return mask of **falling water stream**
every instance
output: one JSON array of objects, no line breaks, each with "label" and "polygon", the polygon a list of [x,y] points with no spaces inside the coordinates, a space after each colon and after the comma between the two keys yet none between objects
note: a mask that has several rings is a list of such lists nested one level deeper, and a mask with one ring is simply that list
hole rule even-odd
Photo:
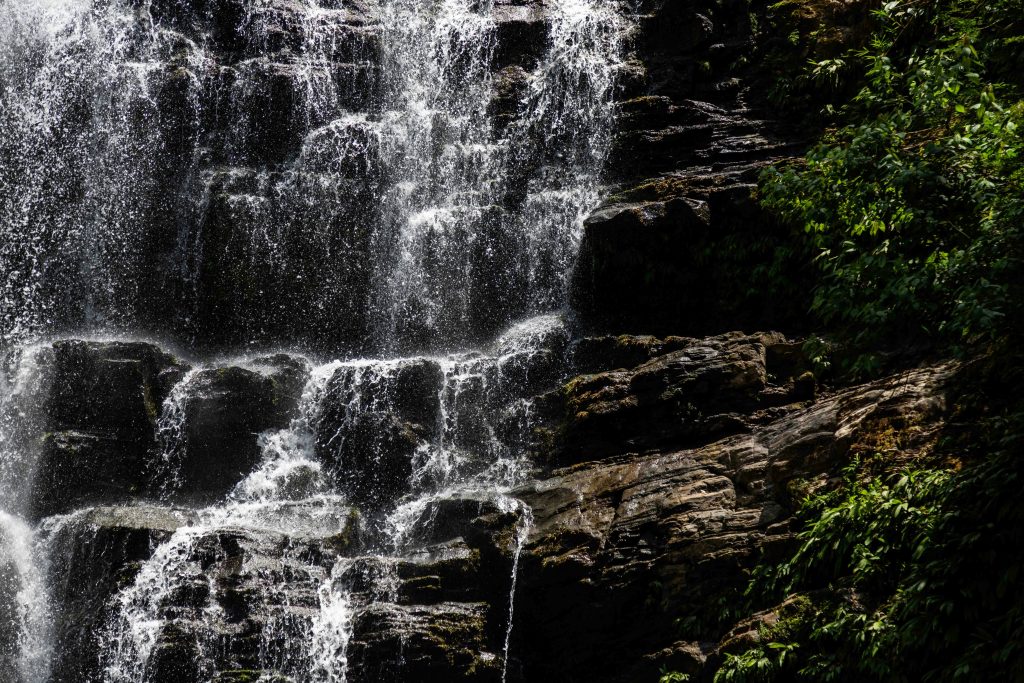
[{"label": "falling water stream", "polygon": [[[46,577],[51,541],[83,518],[84,511],[33,522],[26,497],[36,460],[32,437],[48,390],[35,358],[51,339],[72,335],[166,338],[198,353],[213,349],[234,359],[200,364],[180,377],[160,405],[149,475],[156,500],[177,522],[107,605],[109,616],[98,635],[100,679],[107,683],[148,682],[161,642],[175,622],[195,625],[195,680],[211,680],[230,647],[218,634],[234,627],[223,584],[206,567],[231,560],[210,550],[211,542],[284,547],[274,561],[255,559],[244,570],[264,574],[262,603],[271,606],[257,633],[258,669],[297,682],[343,683],[351,671],[349,644],[359,617],[398,605],[398,567],[431,550],[423,542],[442,504],[460,499],[490,506],[512,519],[507,603],[499,652],[502,682],[510,677],[518,571],[533,513],[513,492],[532,476],[527,450],[536,394],[557,382],[570,333],[560,313],[586,213],[596,205],[613,131],[612,95],[627,28],[624,9],[598,0],[556,0],[541,7],[490,0],[383,0],[378,4],[331,0],[0,0],[0,160],[0,352],[6,354],[0,412],[0,665],[17,668],[12,683],[47,683],[53,646]],[[260,433],[258,464],[217,501],[190,502],[181,466],[188,453],[188,421],[203,373],[232,365],[269,378],[273,371],[253,350],[299,348],[308,374],[289,425]],[[363,538],[358,549],[310,561],[313,540]],[[509,25],[534,32],[508,38]]]}]

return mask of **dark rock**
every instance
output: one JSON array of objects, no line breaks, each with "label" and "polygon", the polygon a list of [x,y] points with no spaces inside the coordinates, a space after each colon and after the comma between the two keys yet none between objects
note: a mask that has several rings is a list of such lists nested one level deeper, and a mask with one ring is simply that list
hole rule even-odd
[{"label": "dark rock", "polygon": [[517,118],[524,100],[528,93],[529,81],[529,74],[520,66],[510,66],[503,69],[495,75],[494,86],[494,94],[489,106],[488,113],[497,129],[502,130]]},{"label": "dark rock", "polygon": [[[375,605],[357,615],[348,652],[352,683],[366,683],[391,680],[437,681],[454,679],[470,681],[499,681],[501,677],[500,657],[488,648],[485,625],[488,608],[485,604],[441,603],[429,606],[404,607],[395,605]],[[393,656],[398,650],[404,654],[400,659]]]},{"label": "dark rock", "polygon": [[672,440],[678,443],[696,439],[706,441],[745,429],[744,422],[734,413],[752,410],[766,385],[765,341],[775,337],[745,336],[737,333],[691,343],[676,351],[657,357],[629,371],[621,370],[577,377],[566,385],[562,394],[563,417],[554,423],[555,441],[551,449],[553,457],[562,464],[607,456]]},{"label": "dark rock", "polygon": [[172,622],[164,627],[158,636],[146,665],[145,680],[155,683],[200,683],[203,673],[200,666],[202,659],[198,642],[189,632],[180,625]]},{"label": "dark rock", "polygon": [[178,379],[182,376],[189,366],[151,344],[123,342],[90,342],[69,340],[54,342],[53,347],[53,378],[48,407],[49,423],[56,430],[97,431],[124,440],[144,440],[152,437],[153,425],[162,402]]},{"label": "dark rock", "polygon": [[537,0],[496,0],[493,4],[491,15],[496,24],[494,63],[497,68],[515,65],[531,68],[542,54],[547,45],[548,35],[548,26],[544,12],[543,3]]},{"label": "dark rock", "polygon": [[437,430],[440,412],[441,367],[430,359],[416,359],[388,365],[361,367],[340,367],[328,382],[325,401],[316,426],[317,452],[354,501],[375,508],[386,506],[407,491],[412,472],[414,455]]},{"label": "dark rock", "polygon": [[[200,208],[202,227],[196,248],[202,258],[196,266],[198,282],[193,323],[201,344],[218,347],[234,343],[276,347],[287,341],[301,341],[304,346],[333,349],[358,346],[367,336],[366,303],[369,292],[367,257],[371,232],[365,215],[372,202],[375,183],[345,178],[326,161],[330,151],[316,146],[334,144],[332,131],[314,133],[307,149],[311,170],[293,174],[268,173],[247,167],[220,168],[206,178],[209,200]],[[326,181],[336,189],[327,196],[318,188]],[[338,268],[338,255],[344,255],[345,268]],[[289,239],[274,239],[277,234],[287,234]],[[359,135],[349,127],[345,134]],[[367,157],[351,163],[367,163]],[[254,232],[267,237],[253,239]]]},{"label": "dark rock", "polygon": [[142,563],[150,557],[158,544],[166,541],[177,528],[192,521],[190,512],[148,507],[96,508],[62,520],[53,529],[47,529],[50,562],[49,584],[56,615],[54,626],[55,649],[52,674],[53,680],[96,680],[98,675],[98,641],[102,628],[111,616],[111,596],[132,583]]},{"label": "dark rock", "polygon": [[[306,510],[307,503],[276,510],[281,519],[290,519],[297,535],[292,537],[265,530],[231,528],[211,530],[186,540],[176,561],[182,563],[169,579],[174,582],[160,604],[161,628],[146,667],[146,680],[161,681],[247,680],[240,673],[272,665],[265,673],[271,680],[280,675],[282,681],[295,672],[294,653],[288,650],[303,638],[319,608],[318,591],[339,555],[358,551],[358,517],[339,507],[332,523],[321,510]],[[56,680],[96,680],[98,660],[98,641],[104,625],[110,624],[113,592],[131,585],[141,565],[180,525],[197,523],[190,512],[160,508],[98,508],[70,519],[57,528],[51,540],[52,554],[51,580],[58,608]],[[340,551],[336,539],[322,534],[328,530],[351,539]],[[81,590],[82,582],[88,582],[90,590]],[[277,633],[277,639],[266,639],[268,633]]]},{"label": "dark rock", "polygon": [[255,370],[233,367],[204,370],[191,377],[185,391],[183,442],[175,474],[175,495],[180,499],[209,500],[221,497],[257,465],[262,455],[258,435],[264,431],[286,427],[294,415],[308,369],[304,361],[291,357],[280,355],[254,361]]},{"label": "dark rock", "polygon": [[600,337],[585,337],[574,342],[571,355],[573,371],[579,374],[592,374],[617,369],[626,369],[633,368],[657,357],[699,343],[696,339],[684,337],[672,337],[660,338],[649,335],[643,336],[626,335],[614,336],[609,335]]},{"label": "dark rock", "polygon": [[33,512],[39,518],[89,503],[113,502],[145,494],[148,486],[149,462],[156,447],[156,423],[163,400],[189,367],[155,346],[143,343],[60,341],[53,344],[49,381],[51,387],[46,406],[45,426],[33,489]]},{"label": "dark rock", "polygon": [[[753,185],[740,185],[700,193],[667,178],[636,187],[622,198],[653,197],[628,203],[614,203],[592,214],[586,221],[580,255],[572,281],[571,301],[586,328],[610,332],[642,331],[654,334],[681,333],[694,336],[717,333],[732,327],[767,327],[799,329],[808,309],[807,288],[802,289],[797,254],[803,253],[800,238],[764,214],[751,197]],[[793,274],[784,293],[765,274],[766,264]]]}]

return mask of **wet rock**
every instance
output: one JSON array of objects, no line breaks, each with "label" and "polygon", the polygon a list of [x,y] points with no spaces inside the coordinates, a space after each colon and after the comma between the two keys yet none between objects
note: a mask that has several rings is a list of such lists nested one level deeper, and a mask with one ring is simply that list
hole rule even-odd
[{"label": "wet rock", "polygon": [[[472,681],[498,681],[501,677],[500,659],[488,645],[485,627],[487,608],[484,604],[442,603],[430,606],[373,605],[355,618],[348,654],[352,683],[367,683],[390,680],[446,681],[454,679]],[[403,653],[402,659],[393,656],[398,650]]]},{"label": "wet rock", "polygon": [[489,106],[488,113],[494,122],[497,129],[502,130],[517,118],[524,99],[528,93],[529,81],[529,74],[520,66],[509,66],[496,73],[494,85],[494,94]]},{"label": "wet rock", "polygon": [[131,585],[142,563],[150,557],[158,544],[167,540],[177,528],[194,520],[188,511],[149,507],[107,507],[93,509],[53,522],[44,529],[50,556],[49,583],[55,611],[54,636],[53,680],[96,680],[98,673],[98,640],[103,626],[111,616],[111,596],[117,591]]},{"label": "wet rock", "polygon": [[[326,523],[325,510],[304,510],[300,503],[273,511],[263,523],[280,522],[295,530],[296,537],[265,530],[236,528],[212,529],[193,537],[171,537],[182,524],[197,524],[192,512],[162,508],[99,508],[74,518],[55,532],[53,573],[59,607],[58,680],[94,680],[101,627],[114,623],[112,593],[131,585],[138,570],[161,542],[182,543],[174,571],[164,577],[170,582],[158,608],[162,620],[152,654],[146,663],[146,680],[163,681],[247,680],[241,673],[257,671],[273,680],[287,680],[299,671],[291,648],[302,642],[319,610],[319,589],[339,555],[356,551],[358,544],[351,541],[343,548],[325,531],[355,539],[358,520],[345,507],[336,510],[334,525]],[[88,580],[95,589],[80,591],[81,580]]]},{"label": "wet rock", "polygon": [[532,68],[538,58],[542,55],[547,43],[548,31],[548,24],[545,19],[543,3],[536,0],[496,0],[492,5],[491,16],[496,25],[496,45],[494,55],[494,64],[498,67],[515,65]]},{"label": "wet rock", "polygon": [[54,428],[73,430],[93,430],[106,433],[125,440],[138,440],[151,436],[153,423],[160,404],[189,366],[151,344],[124,342],[92,342],[69,340],[53,343],[53,371],[52,387],[48,407],[49,424]]},{"label": "wet rock", "polygon": [[248,669],[237,669],[219,672],[213,679],[213,683],[257,683],[261,682],[270,683],[291,683],[291,679],[287,677],[271,671]]},{"label": "wet rock", "polygon": [[286,427],[294,415],[308,369],[305,360],[279,355],[255,360],[251,369],[236,366],[204,370],[193,376],[185,388],[183,438],[179,462],[175,469],[175,496],[182,500],[198,501],[215,499],[224,495],[259,463],[262,453],[258,437],[261,432]]},{"label": "wet rock", "polygon": [[155,683],[198,683],[203,679],[200,664],[202,660],[198,643],[192,635],[178,624],[172,623],[164,627],[157,638],[146,665],[145,680]]},{"label": "wet rock", "polygon": [[447,601],[465,602],[485,597],[480,587],[481,571],[480,550],[471,547],[463,541],[457,540],[426,548],[414,557],[414,561],[402,562],[395,568],[401,583],[398,593],[399,603],[413,605],[432,605]]},{"label": "wet rock", "polygon": [[339,368],[328,382],[325,403],[316,425],[316,449],[354,502],[376,508],[386,506],[408,490],[415,454],[438,429],[442,370],[436,362],[428,359],[415,359],[390,365]]},{"label": "wet rock", "polygon": [[[310,133],[305,150],[310,168],[288,174],[247,167],[218,168],[203,179],[210,199],[201,208],[203,229],[196,237],[198,254],[195,323],[201,343],[215,347],[236,344],[277,347],[289,341],[331,349],[355,347],[366,338],[367,330],[365,304],[369,289],[367,258],[372,227],[365,222],[366,212],[372,205],[376,185],[372,179],[343,178],[327,159],[339,158],[328,149],[346,136],[360,137],[359,125],[346,126],[334,121],[328,128]],[[354,155],[348,163],[360,166],[370,162],[370,155]],[[346,254],[345,268],[338,268],[338,254]],[[329,195],[321,192],[324,183],[333,188]]]},{"label": "wet rock", "polygon": [[128,499],[143,494],[148,487],[149,461],[156,447],[156,423],[162,402],[187,369],[187,365],[153,345],[122,342],[90,342],[69,340],[55,342],[48,360],[51,387],[47,402],[37,470],[33,483],[32,507],[35,515],[41,517],[73,509],[77,506]]},{"label": "wet rock", "polygon": [[557,324],[526,343],[516,340],[514,336],[499,339],[494,349],[498,358],[493,377],[487,380],[492,383],[494,395],[507,404],[510,399],[531,397],[550,389],[561,380],[565,371],[564,363],[570,341],[567,328]]}]

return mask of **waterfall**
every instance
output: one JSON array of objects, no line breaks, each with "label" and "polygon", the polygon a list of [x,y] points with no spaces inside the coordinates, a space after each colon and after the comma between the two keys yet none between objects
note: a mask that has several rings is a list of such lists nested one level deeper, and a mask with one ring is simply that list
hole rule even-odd
[{"label": "waterfall", "polygon": [[41,549],[36,547],[32,527],[21,518],[0,510],[0,665],[14,676],[10,680],[26,683],[45,683],[48,679],[49,663],[52,652],[52,644],[49,631],[50,613],[45,582],[45,564]]},{"label": "waterfall", "polygon": [[157,439],[160,448],[159,456],[153,462],[153,479],[162,493],[168,494],[180,485],[179,468],[186,437],[185,430],[185,403],[187,399],[190,382],[200,370],[192,369],[174,386],[161,407],[161,413],[157,421]]},{"label": "waterfall", "polygon": [[37,464],[38,448],[35,438],[39,420],[40,394],[45,394],[47,384],[45,374],[40,366],[41,347],[32,346],[17,349],[0,370],[0,668],[11,673],[9,679],[14,683],[46,683],[53,646],[50,626],[51,608],[46,582],[46,548],[37,543],[30,517],[30,494]]},{"label": "waterfall", "polygon": [[[581,0],[519,5],[499,0],[390,0],[362,3],[334,0],[0,0],[0,119],[10,132],[0,143],[0,347],[22,359],[0,402],[0,494],[0,543],[13,561],[0,567],[0,610],[12,609],[18,628],[0,632],[0,657],[18,661],[21,683],[46,683],[52,654],[45,540],[89,524],[85,511],[32,526],[27,489],[13,483],[32,474],[40,425],[31,420],[48,395],[34,356],[62,335],[165,338],[197,356],[221,358],[179,372],[153,409],[154,444],[146,469],[153,500],[132,503],[171,520],[102,607],[97,676],[106,683],[140,683],[160,676],[199,681],[236,669],[303,683],[347,683],[361,660],[351,646],[367,623],[399,633],[393,664],[403,662],[406,632],[416,625],[402,582],[418,563],[474,557],[465,540],[443,538],[446,516],[475,510],[509,532],[494,555],[507,575],[507,614],[490,617],[505,629],[481,664],[498,660],[502,683],[515,676],[509,666],[520,567],[533,523],[532,511],[514,496],[535,468],[528,456],[536,397],[562,380],[570,332],[561,313],[586,214],[597,204],[613,133],[613,96],[628,23],[618,4]],[[190,500],[183,464],[192,456],[189,427],[212,379],[236,367],[277,383],[262,351],[294,349],[306,374],[290,423],[258,433],[258,459],[218,500]]]},{"label": "waterfall", "polygon": [[[0,259],[4,308],[0,338],[17,339],[71,330],[102,334],[150,332],[177,336],[189,344],[292,343],[386,353],[449,349],[479,343],[516,319],[561,307],[583,217],[596,200],[611,133],[611,98],[623,24],[615,10],[590,0],[559,0],[548,11],[546,47],[532,64],[510,66],[494,74],[500,43],[499,6],[467,0],[388,0],[372,18],[330,0],[224,0],[190,3],[60,0],[32,4],[7,0],[3,6],[0,116],[11,132],[0,145],[7,171],[0,177]],[[500,126],[493,111],[504,106]]]},{"label": "waterfall", "polygon": [[508,604],[508,617],[503,646],[502,673],[501,677],[502,683],[506,682],[508,674],[508,665],[514,621],[514,611],[520,559],[526,542],[533,524],[533,517],[532,510],[522,501],[512,500],[513,507],[519,508],[519,517],[516,527],[515,539],[513,553],[511,577]]},{"label": "waterfall", "polygon": [[[490,68],[496,46],[494,20],[472,0],[444,0],[437,9],[416,1],[400,0],[389,5],[383,16],[387,71],[398,74],[385,101],[387,128],[385,157],[398,160],[393,187],[384,193],[385,216],[378,251],[384,263],[392,263],[378,287],[378,334],[388,350],[440,341],[449,345],[474,341],[469,335],[481,325],[508,325],[514,317],[560,307],[585,212],[594,205],[610,137],[609,103],[613,84],[613,62],[621,29],[616,14],[584,0],[564,0],[552,4],[550,46],[516,105],[520,116],[503,130],[496,130],[488,114],[495,88]],[[482,307],[492,320],[480,320]]]}]

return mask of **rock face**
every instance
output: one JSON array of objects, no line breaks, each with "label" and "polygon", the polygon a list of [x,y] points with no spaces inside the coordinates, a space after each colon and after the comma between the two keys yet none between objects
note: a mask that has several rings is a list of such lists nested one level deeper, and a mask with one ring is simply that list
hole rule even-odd
[{"label": "rock face", "polygon": [[327,393],[331,397],[317,423],[317,451],[334,476],[354,501],[373,506],[387,506],[405,492],[412,474],[415,454],[439,430],[442,371],[437,362],[427,359],[401,361],[380,371],[373,368],[340,367],[328,382]]},{"label": "rock face", "polygon": [[266,431],[285,428],[294,416],[308,371],[307,363],[302,359],[284,355],[258,359],[252,363],[255,369],[228,367],[203,370],[191,377],[184,388],[180,443],[164,447],[177,449],[172,473],[175,496],[180,501],[211,501],[219,499],[256,466],[262,455],[258,435]]},{"label": "rock face", "polygon": [[87,503],[111,502],[147,493],[150,459],[156,447],[156,425],[162,403],[189,367],[155,346],[139,343],[64,341],[54,344],[48,359],[51,391],[45,414],[41,450],[34,483],[33,504],[34,514],[40,517],[70,510]]},{"label": "rock face", "polygon": [[[393,445],[387,433],[344,420],[350,400],[378,401],[377,417],[389,415],[421,440],[437,425],[440,369],[436,361],[417,359],[393,363],[362,382],[385,393],[355,392],[354,363],[326,378],[321,451],[362,509],[331,495],[282,501],[253,513],[246,500],[204,510],[140,504],[130,489],[99,488],[74,503],[116,499],[122,506],[90,507],[45,523],[55,617],[54,680],[98,680],[100,669],[112,667],[153,682],[296,680],[323,673],[344,655],[350,681],[440,681],[651,680],[663,666],[702,676],[743,633],[716,625],[715,614],[745,586],[746,571],[762,556],[791,549],[796,495],[828,485],[854,456],[883,450],[896,439],[903,453],[931,448],[944,416],[943,387],[957,369],[949,364],[924,368],[861,386],[817,396],[794,343],[778,333],[732,333],[708,338],[602,337],[579,339],[571,345],[572,363],[581,373],[538,399],[536,480],[512,492],[527,508],[490,493],[443,492],[416,501],[385,520],[376,515],[393,507],[370,495],[376,489],[397,497],[409,452],[395,449],[387,466],[352,445],[331,451],[327,434],[368,435],[349,444]],[[257,466],[247,455],[257,428],[277,429],[288,420],[309,370],[296,358],[277,356],[223,369],[194,371],[181,383],[189,439],[183,490],[203,498],[243,475],[220,469]],[[53,345],[55,387],[47,418],[84,430],[82,411],[113,435],[136,434],[127,444],[154,443],[152,411],[110,413],[70,392],[87,387],[121,387],[110,398],[145,407],[143,386],[165,398],[186,367],[152,346],[71,342]]]},{"label": "rock face", "polygon": [[[759,174],[767,165],[783,161],[803,150],[803,138],[767,100],[775,76],[762,57],[774,33],[770,15],[778,10],[744,2],[664,2],[656,0],[641,3],[632,67],[640,75],[632,89],[625,87],[618,108],[616,141],[608,172],[615,191],[586,220],[580,254],[573,280],[572,302],[583,323],[596,332],[706,335],[738,328],[798,328],[810,303],[801,282],[800,241],[760,209],[754,197]],[[770,289],[770,269],[786,272],[791,287],[783,295]],[[764,35],[755,37],[755,21]]]},{"label": "rock face", "polygon": [[[642,424],[619,431],[616,411],[609,412],[606,436],[574,454],[572,467],[560,469],[521,494],[533,509],[534,518],[521,578],[524,596],[517,612],[517,651],[526,653],[525,680],[554,680],[564,677],[606,681],[652,680],[661,666],[698,675],[722,634],[697,627],[696,639],[675,641],[679,616],[711,621],[719,599],[737,599],[749,569],[762,553],[778,553],[790,546],[794,492],[812,490],[830,480],[857,453],[872,452],[887,434],[898,433],[902,449],[929,448],[944,411],[943,386],[953,372],[949,366],[920,369],[809,402],[785,393],[760,406],[741,393],[734,409],[732,434],[683,432],[682,441],[702,440],[706,445],[684,448],[635,438]],[[728,370],[723,385],[765,391],[762,356],[705,359],[701,372]],[[646,364],[626,374],[641,377],[655,367],[662,368],[663,392],[677,386],[685,397],[693,374],[668,372],[681,350]],[[613,405],[630,407],[643,401],[643,386],[625,389],[621,370],[598,375],[620,392]],[[646,426],[661,437],[669,419],[659,416]],[[749,337],[734,340],[756,350]]]},{"label": "rock face", "polygon": [[766,346],[782,341],[776,335],[749,336],[737,335],[687,342],[683,348],[657,357],[632,369],[579,376],[565,386],[560,396],[551,401],[562,411],[562,423],[555,427],[551,447],[554,461],[563,464],[575,462],[579,457],[594,458],[611,451],[654,446],[665,441],[706,440],[710,436],[744,429],[736,413],[751,410],[757,405],[775,399],[767,393]]},{"label": "rock face", "polygon": [[[423,546],[400,560],[365,554],[367,539],[360,538],[359,517],[340,507],[325,511],[342,519],[342,533],[324,535],[337,524],[318,512],[320,528],[298,525],[296,535],[227,527],[203,529],[203,521],[187,510],[147,507],[95,508],[61,523],[50,538],[55,574],[66,578],[54,591],[59,604],[54,680],[97,680],[98,667],[126,668],[117,654],[133,646],[135,630],[157,620],[144,670],[136,673],[151,681],[249,680],[264,675],[285,680],[301,679],[316,670],[316,650],[337,641],[318,641],[325,617],[321,593],[336,584],[346,586],[347,609],[354,615],[345,653],[350,669],[348,680],[363,683],[388,679],[499,681],[508,606],[510,557],[506,543],[515,517],[500,512],[485,500],[451,500],[424,512],[419,524]],[[140,568],[160,544],[173,549],[163,561],[176,563],[168,585],[152,587],[153,576],[140,576]],[[317,510],[298,502],[284,513],[298,519]],[[101,640],[120,642],[119,648],[100,647]],[[325,653],[322,667],[340,653]],[[82,580],[89,581],[90,590],[79,590]]]},{"label": "rock face", "polygon": [[286,427],[294,415],[309,369],[304,358],[280,355],[254,359],[248,366],[201,369],[189,374],[190,366],[154,345],[141,343],[57,341],[39,357],[45,385],[50,387],[43,414],[37,417],[35,433],[39,454],[31,480],[31,507],[36,518],[68,512],[80,507],[170,494],[179,502],[208,502],[221,498],[252,470],[261,457],[259,433]]},{"label": "rock face", "polygon": [[54,630],[55,657],[51,676],[53,680],[96,680],[97,639],[111,614],[111,598],[118,591],[130,586],[142,562],[150,558],[156,545],[169,539],[175,530],[190,521],[191,515],[186,511],[149,508],[120,508],[98,507],[62,521],[47,540],[51,557],[51,594],[57,606]]}]

